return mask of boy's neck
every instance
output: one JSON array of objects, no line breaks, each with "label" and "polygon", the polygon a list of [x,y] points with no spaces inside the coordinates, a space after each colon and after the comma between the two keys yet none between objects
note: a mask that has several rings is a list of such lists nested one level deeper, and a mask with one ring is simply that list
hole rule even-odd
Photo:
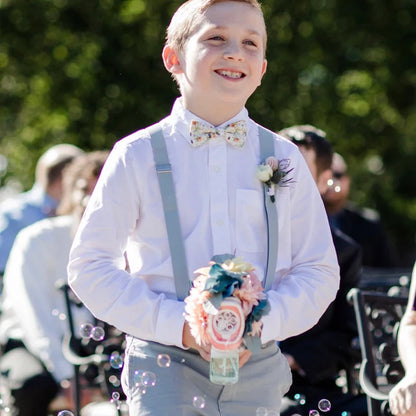
[{"label": "boy's neck", "polygon": [[214,105],[210,105],[203,103],[198,103],[195,105],[191,102],[182,97],[184,107],[191,112],[203,120],[209,123],[214,126],[218,126],[231,119],[243,109],[244,105],[237,106],[230,103],[217,103]]}]

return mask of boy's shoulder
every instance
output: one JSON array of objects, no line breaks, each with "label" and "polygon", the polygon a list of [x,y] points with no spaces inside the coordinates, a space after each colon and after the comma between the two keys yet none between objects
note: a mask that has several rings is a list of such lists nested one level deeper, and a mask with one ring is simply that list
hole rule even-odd
[{"label": "boy's shoulder", "polygon": [[269,129],[264,126],[257,123],[254,123],[258,126],[259,130],[259,134],[261,130],[263,130],[272,134],[273,137],[277,144],[280,144],[289,151],[292,150],[298,150],[298,148],[293,142],[286,138],[280,135],[274,131]]},{"label": "boy's shoulder", "polygon": [[116,144],[118,146],[127,146],[144,143],[150,141],[150,129],[154,126],[159,126],[163,128],[166,119],[163,119],[153,125],[147,126],[138,130],[134,131],[134,132],[120,139]]}]

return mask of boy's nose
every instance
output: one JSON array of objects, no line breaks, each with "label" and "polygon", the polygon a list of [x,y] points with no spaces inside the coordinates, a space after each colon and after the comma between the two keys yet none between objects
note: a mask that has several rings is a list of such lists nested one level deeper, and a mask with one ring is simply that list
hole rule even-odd
[{"label": "boy's nose", "polygon": [[243,60],[243,54],[241,48],[238,44],[233,42],[228,42],[224,51],[224,55],[225,59],[227,59],[241,61]]}]

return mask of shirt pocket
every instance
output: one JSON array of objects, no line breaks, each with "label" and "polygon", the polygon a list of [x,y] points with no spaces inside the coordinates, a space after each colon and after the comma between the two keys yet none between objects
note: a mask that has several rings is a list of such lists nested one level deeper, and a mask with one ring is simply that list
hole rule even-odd
[{"label": "shirt pocket", "polygon": [[265,212],[263,194],[255,190],[238,189],[236,192],[236,214],[236,239],[237,246],[241,251],[250,252],[261,252],[265,250],[264,243],[265,245],[266,227]]}]

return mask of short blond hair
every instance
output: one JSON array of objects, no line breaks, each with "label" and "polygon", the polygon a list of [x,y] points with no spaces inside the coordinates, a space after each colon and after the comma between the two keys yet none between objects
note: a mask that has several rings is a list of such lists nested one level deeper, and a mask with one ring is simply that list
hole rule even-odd
[{"label": "short blond hair", "polygon": [[[199,23],[201,18],[208,8],[216,4],[230,1],[249,4],[258,10],[261,14],[263,16],[261,5],[257,0],[188,0],[179,7],[174,14],[167,29],[166,42],[165,44],[178,52],[183,49],[185,43],[192,34]],[[266,50],[267,35],[264,41],[264,47]]]}]

